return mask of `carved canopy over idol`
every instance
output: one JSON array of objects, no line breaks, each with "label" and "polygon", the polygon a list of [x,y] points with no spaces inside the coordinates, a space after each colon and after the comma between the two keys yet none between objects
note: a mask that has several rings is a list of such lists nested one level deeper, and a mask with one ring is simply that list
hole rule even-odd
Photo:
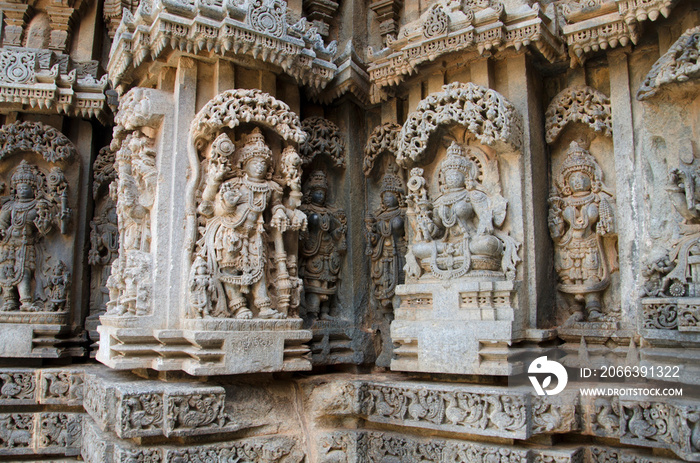
[{"label": "carved canopy over idol", "polygon": [[523,127],[521,118],[514,106],[497,92],[471,83],[452,83],[443,87],[441,92],[433,93],[419,103],[415,111],[410,114],[399,135],[397,160],[402,166],[421,160],[427,148],[430,136],[441,126],[456,124],[462,125],[482,143],[490,146],[503,143],[513,150],[518,150],[522,143]]},{"label": "carved canopy over idol", "polygon": [[590,87],[569,87],[557,94],[548,107],[545,116],[546,141],[551,144],[556,140],[566,125],[573,122],[577,122],[587,125],[597,132],[601,132],[606,136],[612,136],[612,122],[610,101],[606,95]]},{"label": "carved canopy over idol", "polygon": [[[233,90],[221,94],[206,105],[195,118],[191,126],[191,138],[198,143],[191,156],[191,168],[196,174],[188,184],[188,224],[191,228],[191,238],[195,240],[188,286],[189,316],[193,318],[216,317],[245,319],[256,318],[287,318],[290,309],[299,306],[301,282],[297,275],[297,255],[298,231],[307,228],[306,216],[298,208],[301,202],[301,157],[292,144],[279,152],[272,151],[261,126],[288,142],[303,141],[305,136],[298,119],[285,104],[258,90]],[[232,129],[244,121],[260,125],[251,130],[241,131],[241,141],[236,145],[225,128]],[[207,140],[216,133],[220,134],[210,145]]]},{"label": "carved canopy over idol", "polygon": [[[65,136],[53,128],[40,123],[23,122],[5,126],[0,129],[0,158],[3,162],[2,175],[2,206],[0,210],[0,287],[2,291],[0,311],[8,314],[4,318],[12,318],[8,312],[35,312],[44,313],[24,319],[34,323],[56,322],[55,315],[68,313],[70,309],[70,296],[72,261],[71,248],[60,235],[71,235],[72,210],[69,206],[75,202],[76,193],[68,184],[77,181],[78,165],[72,162],[75,158],[75,148]],[[16,156],[24,158],[18,164],[10,158]]]}]

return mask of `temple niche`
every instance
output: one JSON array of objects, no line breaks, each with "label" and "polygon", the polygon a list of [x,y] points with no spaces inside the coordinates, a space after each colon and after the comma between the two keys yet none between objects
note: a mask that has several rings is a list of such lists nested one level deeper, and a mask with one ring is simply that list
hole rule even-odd
[{"label": "temple niche", "polygon": [[[508,374],[510,367],[505,360],[507,347],[524,329],[525,311],[520,305],[522,223],[516,212],[522,208],[516,186],[502,178],[516,175],[520,159],[521,122],[515,109],[497,93],[474,85],[454,83],[443,87],[441,92],[430,95],[418,104],[416,111],[409,115],[399,134],[397,160],[408,171],[406,216],[408,234],[404,284],[397,286],[396,293],[401,301],[391,325],[391,337],[395,344],[391,370],[425,371],[468,374],[487,370],[495,374]],[[479,351],[487,340],[494,352],[500,344],[504,349],[504,357],[481,362]],[[489,111],[502,110],[498,117],[481,114],[478,104],[465,105],[465,101],[480,101],[499,101],[498,107],[487,105]],[[471,109],[460,113],[454,109],[459,106]],[[421,122],[429,114],[430,124]]]},{"label": "temple niche", "polygon": [[[73,283],[72,273],[75,271],[73,249],[77,224],[74,212],[77,206],[80,187],[80,165],[75,145],[61,133],[52,127],[39,123],[24,122],[7,125],[0,130],[0,157],[2,177],[2,195],[0,213],[0,285],[2,291],[0,305],[0,331],[3,336],[15,340],[11,346],[7,345],[4,354],[21,357],[59,357],[66,354],[59,345],[61,337],[70,337],[75,317],[81,309],[80,286]],[[44,345],[36,346],[34,339],[45,335],[47,339]]]},{"label": "temple niche", "polygon": [[368,211],[365,220],[366,253],[370,259],[370,297],[372,329],[375,334],[377,348],[375,364],[388,369],[392,357],[393,347],[390,332],[390,325],[394,318],[394,311],[396,288],[405,281],[405,257],[407,252],[406,227],[406,204],[405,171],[396,164],[398,136],[402,127],[394,123],[385,123],[375,128],[370,135],[365,150],[363,165],[363,172],[367,178],[368,202]]}]

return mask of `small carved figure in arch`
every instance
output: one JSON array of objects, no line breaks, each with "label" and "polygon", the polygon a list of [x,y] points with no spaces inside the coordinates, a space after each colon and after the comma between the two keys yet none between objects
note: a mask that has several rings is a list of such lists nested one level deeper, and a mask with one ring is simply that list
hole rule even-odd
[{"label": "small carved figure in arch", "polygon": [[325,171],[318,170],[311,173],[304,186],[304,198],[300,209],[308,216],[308,229],[301,237],[302,245],[300,251],[300,273],[304,282],[306,315],[315,318],[330,319],[333,305],[337,303],[336,297],[340,272],[342,265],[342,258],[346,251],[347,218],[343,210],[327,204],[328,180]]}]

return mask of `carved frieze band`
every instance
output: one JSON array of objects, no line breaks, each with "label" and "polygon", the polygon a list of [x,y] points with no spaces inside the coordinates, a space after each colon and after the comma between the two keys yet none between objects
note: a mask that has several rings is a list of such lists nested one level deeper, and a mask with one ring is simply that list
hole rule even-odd
[{"label": "carved frieze band", "polygon": [[466,127],[482,144],[493,145],[501,141],[514,150],[521,148],[523,129],[521,117],[513,105],[497,92],[471,83],[453,83],[443,86],[442,91],[431,94],[419,103],[415,111],[410,113],[400,132],[398,143],[397,161],[404,165],[419,161],[427,148],[429,138],[440,126],[453,123]]},{"label": "carved frieze band", "polygon": [[587,125],[597,132],[602,132],[604,136],[612,137],[612,121],[610,101],[604,94],[590,87],[569,87],[556,95],[546,110],[545,121],[546,141],[551,144],[556,140],[566,125],[573,122],[577,122]]},{"label": "carved frieze band", "polygon": [[83,395],[83,372],[78,369],[6,369],[0,371],[0,405],[32,405],[36,404],[57,405],[82,405]]}]

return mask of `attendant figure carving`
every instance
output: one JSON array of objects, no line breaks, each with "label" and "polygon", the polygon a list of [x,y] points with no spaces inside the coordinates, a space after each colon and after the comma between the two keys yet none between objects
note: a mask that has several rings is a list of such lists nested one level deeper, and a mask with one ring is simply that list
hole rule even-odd
[{"label": "attendant figure carving", "polygon": [[616,262],[614,244],[604,240],[605,237],[612,237],[615,229],[613,208],[610,203],[612,196],[603,183],[603,173],[595,158],[575,140],[571,145],[555,179],[555,189],[550,196],[549,225],[550,232],[555,244],[555,267],[560,279],[559,289],[566,297],[569,303],[579,315],[583,315],[583,308],[588,320],[602,319],[604,313],[602,293],[610,284],[611,272]]},{"label": "attendant figure carving", "polygon": [[[305,215],[294,208],[287,208],[283,203],[283,186],[272,179],[272,152],[265,142],[263,134],[256,128],[247,136],[239,157],[239,169],[231,169],[229,158],[236,148],[226,135],[220,136],[214,143],[212,160],[198,212],[206,219],[204,234],[199,243],[201,256],[206,263],[206,268],[215,283],[216,291],[211,291],[205,270],[200,260],[195,260],[191,283],[191,298],[195,303],[196,316],[236,317],[240,319],[261,318],[285,318],[290,298],[278,297],[278,308],[274,308],[268,291],[269,273],[268,263],[270,258],[278,265],[274,285],[279,289],[290,289],[292,284],[287,267],[287,256],[282,235],[285,231],[306,227]],[[268,256],[268,240],[274,242],[274,256]],[[255,313],[249,308],[247,296],[251,292]],[[207,293],[214,294],[206,304]]]},{"label": "attendant figure carving", "polygon": [[452,279],[462,277],[473,271],[490,276],[506,275],[508,279],[515,279],[515,266],[519,259],[517,255],[518,243],[506,233],[497,230],[505,222],[507,202],[498,192],[480,183],[483,176],[483,161],[475,154],[476,150],[469,147],[466,154],[463,147],[453,141],[439,166],[438,185],[440,194],[433,202],[429,199],[425,180],[422,176],[422,168],[413,168],[409,180],[409,216],[416,236],[406,257],[406,269],[408,277],[419,278],[423,275],[440,279]]},{"label": "attendant figure carving", "polygon": [[301,270],[306,298],[306,312],[310,317],[325,319],[332,318],[331,314],[333,305],[338,303],[335,299],[343,257],[347,248],[346,243],[347,219],[344,211],[327,204],[328,182],[326,173],[320,170],[312,173],[306,183],[304,201],[300,209],[308,216],[308,232],[302,236],[302,245],[300,250]]},{"label": "attendant figure carving", "polygon": [[396,286],[403,282],[404,274],[405,256],[407,249],[405,234],[405,205],[403,197],[404,193],[401,179],[391,170],[384,175],[380,192],[381,204],[375,215],[371,215],[366,218],[367,255],[371,258],[371,276],[374,299],[384,311],[391,311]]},{"label": "attendant figure carving", "polygon": [[[33,288],[36,284],[37,263],[42,262],[40,243],[54,228],[58,228],[62,234],[66,234],[71,212],[67,205],[67,183],[60,168],[54,167],[47,177],[36,167],[22,161],[12,175],[10,196],[3,198],[4,202],[0,211],[0,284],[2,288],[2,311],[39,311],[43,310],[54,311],[62,310],[65,306],[65,297],[62,304],[47,303],[44,308],[35,300]],[[65,270],[65,266],[62,262],[58,264]]]}]

